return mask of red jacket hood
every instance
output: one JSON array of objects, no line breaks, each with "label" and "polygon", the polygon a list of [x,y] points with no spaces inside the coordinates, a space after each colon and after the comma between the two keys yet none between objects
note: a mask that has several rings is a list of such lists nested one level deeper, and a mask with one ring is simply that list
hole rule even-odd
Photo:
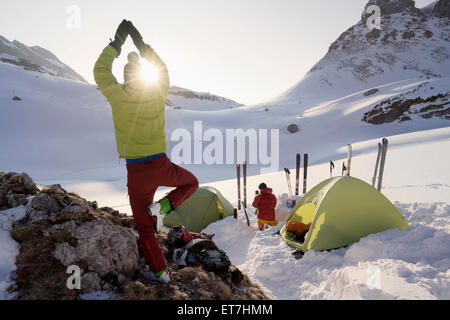
[{"label": "red jacket hood", "polygon": [[266,188],[261,190],[261,194],[272,194],[272,188]]}]

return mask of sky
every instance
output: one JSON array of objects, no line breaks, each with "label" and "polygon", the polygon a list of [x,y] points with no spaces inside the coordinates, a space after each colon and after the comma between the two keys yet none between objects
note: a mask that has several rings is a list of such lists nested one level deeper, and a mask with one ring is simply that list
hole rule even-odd
[{"label": "sky", "polygon": [[[40,0],[36,1],[15,0],[8,3],[8,9],[0,11],[0,34],[10,40],[17,40],[29,46],[38,45],[51,51],[62,61],[74,69],[90,83],[94,83],[92,69],[98,56],[114,35],[117,27],[124,18],[132,21],[142,34],[145,41],[155,49],[168,66],[171,84],[193,90],[217,94],[244,104],[254,104],[266,101],[277,96],[300,80],[326,53],[330,45],[342,33],[358,21],[367,1],[363,0],[347,0],[343,1],[327,0],[190,0],[134,0],[124,1],[102,0]],[[122,73],[127,53],[135,50],[130,39],[123,47],[121,57],[115,62],[113,70],[119,82],[123,80]],[[416,7],[428,5],[433,0],[416,0]]]}]

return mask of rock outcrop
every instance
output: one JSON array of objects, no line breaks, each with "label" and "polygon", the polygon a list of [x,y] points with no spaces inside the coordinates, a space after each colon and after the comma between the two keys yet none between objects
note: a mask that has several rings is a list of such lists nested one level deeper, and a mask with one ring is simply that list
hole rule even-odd
[{"label": "rock outcrop", "polygon": [[450,18],[450,1],[448,0],[439,0],[433,7],[432,11],[431,12],[431,16],[434,16],[440,18]]},{"label": "rock outcrop", "polygon": [[[167,235],[164,231],[158,234],[159,241],[168,261],[171,283],[162,285],[150,282],[142,276],[142,271],[146,270],[146,263],[139,249],[133,218],[108,207],[99,208],[96,202],[88,201],[73,193],[65,191],[60,185],[44,186],[37,186],[27,174],[7,173],[0,173],[0,192],[1,210],[26,204],[26,217],[13,225],[11,235],[20,245],[20,252],[16,259],[17,268],[11,276],[15,283],[8,291],[15,293],[15,299],[80,299],[86,294],[93,294],[101,292],[106,296],[121,299],[268,299],[263,291],[233,266],[227,274],[217,274],[204,270],[200,267],[187,267],[179,270],[169,257],[167,245]],[[81,289],[70,289],[67,285],[70,274],[69,269],[74,266],[80,269]]]},{"label": "rock outcrop", "polygon": [[372,15],[367,12],[367,8],[370,6],[375,5],[379,7],[382,15],[389,15],[403,12],[407,12],[419,14],[421,13],[420,10],[415,7],[415,1],[413,0],[369,0],[365,7],[361,17],[362,22],[365,23],[370,15]]},{"label": "rock outcrop", "polygon": [[377,125],[397,121],[401,122],[411,120],[417,116],[425,119],[438,118],[445,120],[450,120],[450,93],[448,90],[443,92],[435,91],[433,85],[428,82],[424,82],[415,89],[382,101],[378,103],[370,110],[364,113],[362,121]]}]

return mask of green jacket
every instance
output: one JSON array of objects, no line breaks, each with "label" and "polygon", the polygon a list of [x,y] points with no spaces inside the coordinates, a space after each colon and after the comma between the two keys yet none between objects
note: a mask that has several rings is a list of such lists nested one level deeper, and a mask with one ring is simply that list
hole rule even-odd
[{"label": "green jacket", "polygon": [[149,48],[143,57],[159,71],[159,77],[156,83],[148,85],[135,85],[131,86],[119,84],[112,73],[112,64],[117,55],[116,49],[108,45],[99,56],[94,68],[94,78],[99,88],[111,105],[114,124],[117,148],[120,158],[133,159],[166,152],[165,119],[165,102],[169,89],[169,77],[167,67],[157,54]]}]

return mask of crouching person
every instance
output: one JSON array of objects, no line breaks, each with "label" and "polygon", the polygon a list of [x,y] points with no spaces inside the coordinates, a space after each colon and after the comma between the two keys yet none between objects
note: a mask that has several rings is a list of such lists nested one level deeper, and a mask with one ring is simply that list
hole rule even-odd
[{"label": "crouching person", "polygon": [[253,202],[253,206],[257,209],[256,213],[258,218],[258,227],[261,231],[269,227],[268,226],[275,226],[279,223],[275,218],[275,209],[277,202],[276,196],[272,194],[272,189],[267,187],[266,183],[260,183],[259,188],[260,194],[256,196]]}]

